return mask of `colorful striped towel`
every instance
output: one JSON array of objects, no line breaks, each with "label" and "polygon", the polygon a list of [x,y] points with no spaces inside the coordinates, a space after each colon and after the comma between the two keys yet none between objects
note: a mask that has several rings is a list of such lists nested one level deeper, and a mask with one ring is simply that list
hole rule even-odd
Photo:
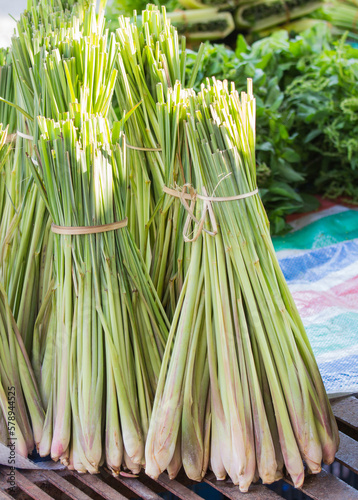
[{"label": "colorful striped towel", "polygon": [[332,396],[337,394],[358,392],[358,210],[325,202],[320,211],[291,221],[293,231],[282,237],[274,237],[273,240],[280,264],[302,318],[319,367],[328,394]]}]

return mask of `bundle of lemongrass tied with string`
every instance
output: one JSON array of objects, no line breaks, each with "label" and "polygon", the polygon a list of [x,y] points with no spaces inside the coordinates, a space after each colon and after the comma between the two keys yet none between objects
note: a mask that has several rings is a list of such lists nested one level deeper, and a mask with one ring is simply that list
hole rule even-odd
[{"label": "bundle of lemongrass tied with string", "polygon": [[[197,95],[190,89],[169,91],[167,102],[175,101],[175,106],[165,105],[168,123],[178,108],[182,108],[183,141],[191,159],[192,179],[189,185],[164,187],[165,192],[180,200],[188,214],[184,237],[192,247],[190,263],[172,323],[168,341],[162,364],[146,446],[146,473],[156,478],[169,464],[175,453],[180,453],[185,471],[190,478],[200,481],[209,466],[219,480],[227,476],[244,491],[260,477],[265,484],[281,478],[285,467],[297,488],[302,485],[304,478],[304,462],[311,473],[320,473],[322,460],[330,464],[334,459],[338,444],[338,431],[312,351],[296,308],[278,264],[269,234],[269,225],[256,186],[255,153],[255,100],[252,93],[252,82],[248,81],[248,93],[239,94],[228,82],[213,82],[202,87]],[[192,235],[186,232],[194,222]]]},{"label": "bundle of lemongrass tied with string", "polygon": [[[183,466],[189,478],[200,481],[210,468],[221,481],[228,475],[244,492],[257,479],[269,484],[288,472],[297,488],[303,484],[305,463],[309,472],[319,473],[322,462],[332,463],[338,444],[337,428],[309,342],[275,255],[264,210],[256,186],[255,143],[255,103],[250,80],[247,93],[240,94],[226,82],[208,81],[197,94],[193,89],[195,72],[188,83],[185,76],[185,42],[154,5],[132,20],[121,18],[117,32],[108,38],[101,13],[79,1],[73,18],[66,9],[52,8],[46,37],[36,18],[46,14],[45,0],[40,0],[21,21],[13,46],[17,82],[18,128],[33,134],[16,142],[13,170],[19,172],[17,184],[30,177],[15,207],[24,207],[30,197],[35,215],[28,224],[31,228],[42,212],[41,230],[31,245],[44,262],[39,276],[21,280],[22,269],[5,281],[14,303],[29,360],[24,356],[24,380],[33,382],[33,389],[23,394],[37,401],[28,420],[33,423],[38,451],[79,471],[96,473],[104,462],[116,475],[125,469],[137,474],[143,467],[153,479],[166,469],[173,479]],[[22,314],[23,294],[14,288],[16,283],[34,284],[37,318]],[[8,261],[2,261],[4,277],[22,236],[14,230],[26,223],[23,209],[14,211],[13,250]],[[23,43],[31,14],[37,36],[34,45]],[[26,167],[18,160],[27,152]],[[0,371],[6,353],[1,350]],[[13,213],[7,200],[7,213]],[[20,80],[28,83],[21,90]],[[25,348],[16,348],[19,356]]]}]

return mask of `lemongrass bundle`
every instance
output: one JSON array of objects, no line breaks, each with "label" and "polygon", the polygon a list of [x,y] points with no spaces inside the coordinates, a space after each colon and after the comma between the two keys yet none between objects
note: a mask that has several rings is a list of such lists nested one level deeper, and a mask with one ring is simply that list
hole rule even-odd
[{"label": "lemongrass bundle", "polygon": [[[21,15],[17,28],[19,35],[12,38],[12,53],[14,73],[15,100],[19,110],[16,140],[13,161],[8,166],[8,179],[6,183],[6,189],[9,194],[0,231],[0,235],[3,251],[0,259],[1,279],[7,291],[10,305],[29,353],[31,352],[33,328],[41,301],[38,297],[48,292],[46,288],[51,280],[51,276],[44,277],[42,270],[50,266],[51,252],[47,253],[43,251],[43,244],[48,238],[49,227],[47,210],[33,182],[26,157],[27,153],[33,156],[33,148],[37,139],[37,125],[34,119],[37,115],[58,118],[60,114],[70,109],[70,103],[74,105],[79,102],[81,89],[77,79],[77,72],[87,88],[87,103],[88,111],[92,111],[93,103],[97,103],[95,111],[101,111],[110,105],[103,102],[112,91],[108,84],[108,73],[103,74],[103,79],[92,80],[103,86],[95,89],[89,87],[90,72],[94,70],[100,72],[100,68],[87,66],[74,67],[75,60],[74,54],[82,54],[84,64],[92,57],[100,64],[106,65],[99,55],[100,51],[106,58],[107,52],[103,50],[107,42],[104,32],[103,18],[97,19],[94,6],[83,2],[76,2],[72,13],[67,4],[38,2]],[[84,43],[91,46],[86,60]],[[28,301],[28,293],[34,297],[33,301]],[[97,97],[103,94],[103,101]],[[85,34],[86,39],[79,42]]]},{"label": "lemongrass bundle", "polygon": [[322,6],[322,2],[319,0],[260,0],[251,2],[240,5],[235,14],[235,23],[237,28],[253,31],[260,31],[270,27],[278,25],[307,15]]},{"label": "lemongrass bundle", "polygon": [[[177,81],[183,84],[185,79],[185,38],[179,38],[177,30],[169,24],[164,7],[161,13],[155,6],[149,6],[140,18],[135,16],[132,22],[127,18],[120,17],[120,26],[116,32],[116,38],[119,48],[117,63],[118,75],[115,91],[116,99],[120,108],[128,111],[133,110],[123,126],[126,137],[127,160],[124,181],[127,187],[126,206],[130,229],[146,262],[159,296],[171,318],[183,281],[185,256],[183,241],[180,236],[183,222],[183,216],[179,209],[179,204],[164,195],[162,189],[165,183],[178,181],[185,183],[185,175],[182,165],[186,154],[184,150],[177,156],[178,111],[171,110],[171,122],[163,114],[165,106],[162,96],[166,94],[168,88],[173,88]],[[196,70],[194,68],[190,84],[195,80]]]},{"label": "lemongrass bundle", "polygon": [[354,0],[348,0],[340,1],[332,0],[323,4],[323,12],[329,16],[329,20],[332,25],[338,30],[349,31],[351,36],[353,36],[356,40],[357,36],[357,25],[358,7],[358,3]]},{"label": "lemongrass bundle", "polygon": [[210,8],[205,8],[180,11],[175,11],[168,13],[168,18],[176,28],[180,34],[185,35],[187,40],[191,42],[204,42],[208,40],[222,40],[231,34],[235,30],[235,25],[232,13],[227,11],[222,13],[218,8],[212,7]]},{"label": "lemongrass bundle", "polygon": [[179,0],[181,5],[187,9],[206,9],[209,7],[216,7],[222,9],[226,9],[229,11],[234,9],[242,0],[229,0],[225,2],[221,2],[220,0]]},{"label": "lemongrass bundle", "polygon": [[0,337],[1,341],[0,360],[0,441],[6,446],[15,445],[15,452],[25,457],[32,452],[41,440],[44,418],[44,412],[32,369],[21,337],[8,303],[6,293],[0,284]]},{"label": "lemongrass bundle", "polygon": [[124,111],[135,110],[125,123],[124,129],[127,139],[128,159],[129,165],[126,182],[130,189],[130,193],[127,197],[126,209],[129,220],[129,227],[149,267],[151,263],[151,247],[156,237],[154,224],[151,224],[151,234],[147,226],[162,194],[165,171],[159,141],[160,130],[156,113],[156,85],[161,82],[165,89],[174,85],[176,80],[183,81],[185,77],[185,51],[184,38],[180,41],[177,32],[166,20],[164,7],[162,16],[156,7],[149,5],[147,10],[142,12],[141,18],[134,17],[133,22],[122,15],[119,19],[119,28],[115,31],[119,50],[117,59],[118,77],[115,89],[116,98],[119,108],[119,119]]},{"label": "lemongrass bundle", "polygon": [[[36,302],[28,301],[27,294],[36,288],[34,281],[36,265],[36,247],[31,244],[31,239],[36,237],[41,229],[41,219],[43,215],[43,211],[39,213],[39,222],[34,230],[32,223],[34,211],[36,211],[36,202],[31,193],[31,183],[29,171],[26,167],[26,160],[25,156],[26,146],[22,139],[17,137],[15,125],[19,122],[15,107],[8,104],[16,100],[16,72],[9,58],[12,53],[7,55],[7,64],[0,68],[0,111],[2,119],[6,120],[12,128],[12,132],[8,137],[10,147],[8,151],[9,153],[1,171],[2,185],[0,189],[3,192],[0,223],[0,281],[5,287],[10,305],[23,338],[27,337],[26,332],[32,329],[37,307]],[[27,203],[27,209],[23,218],[22,213]],[[28,343],[25,339],[26,347],[30,348]]]},{"label": "lemongrass bundle", "polygon": [[[118,473],[123,463],[134,472],[139,471],[144,461],[144,442],[148,427],[152,403],[167,335],[167,320],[141,258],[124,224],[107,232],[87,233],[72,236],[66,233],[66,228],[105,226],[123,220],[123,210],[118,180],[121,173],[116,170],[123,164],[123,150],[116,148],[116,160],[112,155],[110,132],[106,119],[102,117],[87,118],[77,115],[58,123],[39,117],[41,136],[39,143],[38,168],[35,163],[32,168],[39,188],[55,224],[62,227],[63,234],[55,234],[55,331],[52,326],[46,340],[52,347],[56,370],[51,390],[47,391],[48,405],[43,439],[40,444],[40,454],[45,455],[51,450],[52,459],[60,459],[70,467],[79,471],[96,473],[104,455],[108,467]],[[105,438],[102,444],[102,429],[105,425]]]},{"label": "lemongrass bundle", "polygon": [[[255,147],[255,103],[251,89],[240,97],[233,87],[228,91],[228,83],[214,82],[203,87],[198,95],[189,91],[185,128],[197,192],[172,191],[175,197],[187,197],[189,217],[200,224],[195,224],[190,266],[174,318],[162,366],[146,448],[146,472],[154,478],[165,469],[172,458],[181,420],[181,435],[189,434],[193,421],[186,418],[184,386],[190,359],[201,352],[200,347],[194,355],[191,347],[195,341],[195,327],[200,328],[199,339],[206,338],[206,355],[210,371],[211,422],[211,438],[210,461],[212,469],[218,479],[224,479],[227,473],[243,492],[259,477],[267,484],[282,476],[284,466],[297,488],[302,485],[304,478],[303,460],[313,474],[321,471],[321,462],[332,463],[338,444],[338,431],[309,342],[276,258],[271,241],[266,215],[256,190]],[[206,464],[205,433],[208,424],[196,417],[195,435],[201,438],[191,447],[181,438],[182,456],[187,452],[191,460],[183,462],[187,474],[194,479],[200,478],[200,464]],[[199,409],[207,404],[205,391],[202,398],[190,399]],[[200,286],[205,297],[204,314],[199,310]]]}]

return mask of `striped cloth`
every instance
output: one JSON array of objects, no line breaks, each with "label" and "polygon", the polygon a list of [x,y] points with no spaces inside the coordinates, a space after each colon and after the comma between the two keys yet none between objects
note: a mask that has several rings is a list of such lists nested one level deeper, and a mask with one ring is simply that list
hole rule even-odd
[{"label": "striped cloth", "polygon": [[307,331],[308,336],[317,360],[328,395],[358,392],[358,210],[325,202],[320,211],[289,221],[294,230],[282,237],[274,237],[273,241],[280,264]]}]

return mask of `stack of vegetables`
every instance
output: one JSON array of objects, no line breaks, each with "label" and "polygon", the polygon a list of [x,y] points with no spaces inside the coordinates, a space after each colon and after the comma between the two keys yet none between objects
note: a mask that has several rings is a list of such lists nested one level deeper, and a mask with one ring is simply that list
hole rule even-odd
[{"label": "stack of vegetables", "polygon": [[[64,232],[54,237],[54,254],[55,306],[44,324],[42,314],[36,326],[36,342],[33,351],[35,371],[40,377],[41,391],[47,403],[44,433],[38,449],[41,455],[48,454],[78,470],[96,472],[102,460],[102,407],[106,405],[105,444],[106,463],[117,472],[124,461],[134,471],[143,464],[144,443],[162,353],[166,342],[167,320],[147,275],[145,267],[124,226],[120,180],[123,169],[124,153],[120,150],[111,158],[110,128],[107,119],[116,76],[113,66],[115,52],[113,35],[107,50],[107,35],[103,33],[103,18],[97,19],[92,5],[86,12],[83,22],[74,20],[73,25],[53,50],[40,59],[37,71],[43,86],[43,102],[56,121],[38,117],[39,137],[35,159],[29,159],[37,187],[54,223],[60,226],[87,228],[83,235]],[[51,385],[42,372],[42,363],[47,376],[50,363],[57,368]],[[111,233],[102,234],[101,225],[108,231],[107,224]],[[100,234],[91,235],[93,225]],[[112,228],[121,219],[121,224]]]},{"label": "stack of vegetables", "polygon": [[[184,34],[190,42],[194,45],[201,41],[214,40],[223,40],[235,31],[256,34],[266,29],[276,27],[283,24],[289,24],[293,21],[304,17],[320,8],[323,0],[230,0],[226,2],[221,2],[217,0],[168,0],[160,3],[166,5],[169,18],[180,34]],[[142,0],[137,0],[129,2],[115,2],[107,8],[107,17],[113,30],[118,24],[117,19],[119,12],[131,15],[134,9],[140,12],[144,6]]]},{"label": "stack of vegetables", "polygon": [[[255,158],[255,104],[251,89],[240,97],[233,87],[229,92],[227,83],[216,82],[203,88],[197,96],[191,90],[183,99],[186,112],[184,125],[197,193],[188,194],[187,198],[198,205],[194,214],[192,204],[187,209],[191,219],[201,221],[197,229],[205,228],[203,233],[194,228],[193,247],[188,271],[172,324],[169,339],[163,361],[146,448],[146,472],[156,478],[165,469],[172,458],[179,440],[183,464],[188,476],[198,481],[206,472],[210,453],[210,466],[219,480],[228,475],[245,492],[256,476],[269,483],[282,476],[283,464],[298,488],[304,480],[303,459],[313,473],[320,472],[322,457],[325,463],[333,462],[338,440],[336,425],[309,343],[275,256],[264,211],[256,189]],[[178,197],[184,198],[187,194],[178,188]],[[174,88],[172,100],[179,93]]]},{"label": "stack of vegetables", "polygon": [[245,29],[254,32],[260,31],[270,27],[289,22],[294,19],[302,17],[319,8],[323,3],[319,0],[285,0],[260,0],[247,3],[239,7],[235,15],[236,26],[241,30]]},{"label": "stack of vegetables", "polygon": [[[32,334],[36,317],[43,295],[47,293],[48,281],[43,272],[50,264],[46,261],[51,260],[51,254],[46,252],[49,236],[50,221],[44,202],[38,195],[38,190],[32,179],[29,165],[26,159],[27,154],[33,155],[33,148],[37,133],[36,116],[41,113],[52,118],[55,111],[47,99],[41,99],[46,72],[39,74],[45,47],[50,48],[57,45],[71,25],[79,16],[83,16],[83,10],[77,3],[71,13],[68,7],[72,6],[59,2],[54,5],[40,2],[38,6],[34,6],[21,15],[17,27],[18,35],[12,38],[10,70],[6,73],[11,80],[8,84],[6,93],[0,96],[8,102],[15,102],[18,111],[16,119],[16,142],[14,139],[12,154],[4,168],[4,172],[7,179],[6,188],[8,193],[1,223],[0,239],[2,248],[0,259],[0,273],[13,313],[26,346],[27,352],[31,352]],[[9,113],[11,108],[2,101],[3,110]],[[34,297],[30,302],[28,296]]]},{"label": "stack of vegetables", "polygon": [[342,35],[344,32],[349,31],[349,37],[356,42],[358,39],[357,28],[358,2],[355,0],[325,0],[320,10],[313,16],[319,19],[327,19],[332,27],[333,33]]},{"label": "stack of vegetables", "polygon": [[196,79],[198,65],[194,65],[188,79],[186,75],[186,62],[185,39],[179,38],[177,32],[166,19],[164,12],[163,19],[156,8],[149,7],[140,20],[130,23],[128,18],[121,17],[115,34],[119,47],[117,59],[118,76],[115,88],[116,101],[118,106],[118,118],[121,118],[121,110],[135,110],[128,113],[124,126],[126,141],[126,161],[125,180],[127,188],[126,212],[129,219],[129,227],[146,262],[158,294],[170,318],[174,313],[176,303],[184,278],[186,264],[190,251],[180,236],[184,222],[183,212],[179,210],[180,203],[163,194],[163,186],[168,183],[179,182],[185,183],[184,164],[179,164],[177,157],[178,115],[174,116],[172,122],[168,123],[162,113],[164,102],[157,104],[159,88],[165,93],[178,81],[184,85],[187,79],[190,87]]},{"label": "stack of vegetables", "polygon": [[[200,62],[199,58],[187,82],[185,44],[163,13],[151,6],[132,21],[122,16],[117,32],[109,35],[104,26],[103,9],[97,15],[93,4],[76,3],[71,17],[68,4],[48,5],[42,0],[22,16],[12,46],[18,131],[13,161],[6,156],[4,165],[14,176],[13,216],[8,215],[5,234],[10,244],[0,268],[10,303],[1,287],[0,313],[10,348],[0,351],[1,382],[9,361],[21,368],[19,376],[32,427],[26,424],[27,443],[19,452],[26,454],[32,445],[31,434],[41,456],[49,455],[76,471],[96,473],[104,463],[117,475],[123,467],[137,474],[143,467],[155,479],[165,468],[175,478],[182,465],[190,478],[201,481],[209,465],[219,480],[229,476],[244,492],[257,479],[270,483],[281,477],[285,469],[299,488],[304,480],[303,459],[312,473],[319,473],[322,461],[332,463],[338,443],[337,429],[309,343],[271,245],[268,221],[256,187],[255,134],[255,102],[251,86],[240,98],[233,84],[212,80],[197,93],[192,88]],[[0,130],[0,145],[5,146],[7,131]],[[27,311],[28,301],[29,289],[35,306]],[[5,425],[1,426],[1,440],[6,441]],[[28,261],[19,258],[30,248]],[[16,274],[7,266],[14,261]]]}]

